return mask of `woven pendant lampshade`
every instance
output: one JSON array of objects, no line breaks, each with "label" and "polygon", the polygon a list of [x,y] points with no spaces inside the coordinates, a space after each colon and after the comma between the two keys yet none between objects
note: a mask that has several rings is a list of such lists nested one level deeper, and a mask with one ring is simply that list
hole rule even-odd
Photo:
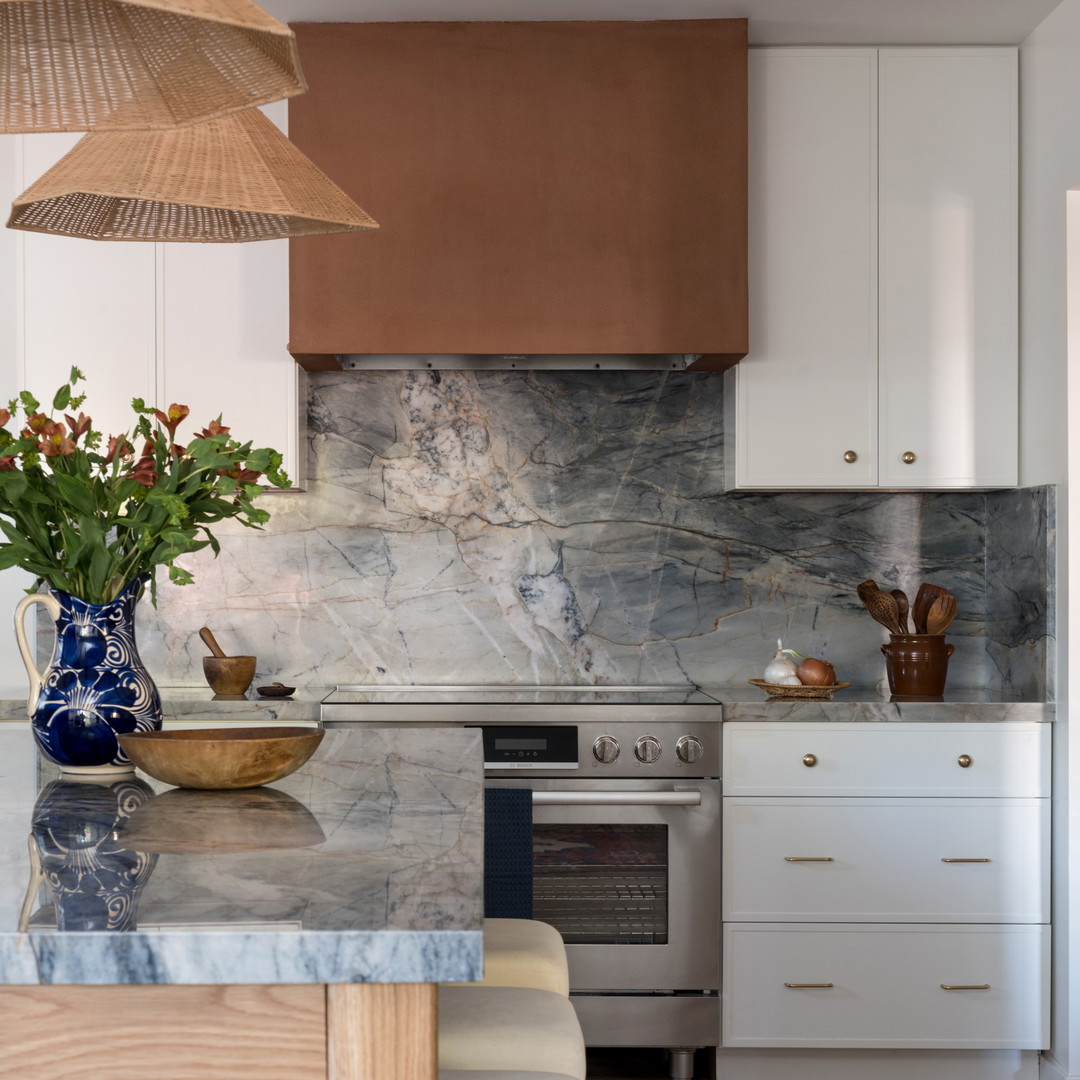
[{"label": "woven pendant lampshade", "polygon": [[378,224],[291,143],[259,109],[250,109],[196,125],[157,132],[91,132],[13,202],[9,228],[100,240],[219,242],[230,243],[379,228]]},{"label": "woven pendant lampshade", "polygon": [[249,0],[0,0],[0,133],[164,129],[206,120],[238,110],[305,92],[293,31]]}]

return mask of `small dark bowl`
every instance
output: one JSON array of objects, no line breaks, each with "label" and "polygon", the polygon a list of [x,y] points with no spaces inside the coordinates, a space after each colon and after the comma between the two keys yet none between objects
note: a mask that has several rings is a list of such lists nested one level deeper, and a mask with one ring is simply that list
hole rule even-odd
[{"label": "small dark bowl", "polygon": [[261,686],[256,688],[258,694],[264,697],[287,697],[292,695],[295,691],[295,687],[284,686],[279,684]]}]

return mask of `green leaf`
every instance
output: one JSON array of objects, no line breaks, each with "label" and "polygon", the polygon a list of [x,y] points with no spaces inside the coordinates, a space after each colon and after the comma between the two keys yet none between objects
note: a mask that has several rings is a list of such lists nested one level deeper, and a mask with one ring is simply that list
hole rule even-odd
[{"label": "green leaf", "polygon": [[56,392],[53,399],[53,408],[57,410],[62,410],[67,408],[71,399],[71,385],[66,385],[59,388]]},{"label": "green leaf", "polygon": [[92,514],[96,508],[93,497],[85,482],[80,480],[75,477],[61,473],[54,473],[54,481],[58,491],[63,499],[80,513],[85,514]]}]

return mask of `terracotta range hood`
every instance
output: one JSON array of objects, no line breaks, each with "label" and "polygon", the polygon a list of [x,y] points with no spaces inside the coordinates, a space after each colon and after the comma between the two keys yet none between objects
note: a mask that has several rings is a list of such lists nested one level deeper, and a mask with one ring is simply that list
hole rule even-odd
[{"label": "terracotta range hood", "polygon": [[353,367],[656,367],[722,371],[747,352],[746,165],[746,19],[643,22],[293,23],[310,92],[289,101],[289,138],[380,223],[378,232],[298,238],[290,241],[290,351],[308,371]]}]

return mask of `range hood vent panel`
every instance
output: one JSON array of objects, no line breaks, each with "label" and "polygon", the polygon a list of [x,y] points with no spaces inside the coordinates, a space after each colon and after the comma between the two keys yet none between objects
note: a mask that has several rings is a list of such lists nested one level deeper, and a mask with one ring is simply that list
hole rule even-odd
[{"label": "range hood vent panel", "polygon": [[687,370],[701,358],[698,354],[619,354],[597,355],[544,354],[536,355],[508,354],[343,354],[338,359],[342,370],[398,370],[407,369],[458,370],[579,370]]},{"label": "range hood vent panel", "polygon": [[746,19],[645,22],[299,23],[294,26],[310,92],[290,101],[289,138],[382,225],[378,233],[304,238],[290,241],[291,351],[308,370],[330,369],[345,355],[587,357],[604,367],[603,357],[665,354],[722,357],[710,370],[721,370],[747,352],[746,251]]}]

